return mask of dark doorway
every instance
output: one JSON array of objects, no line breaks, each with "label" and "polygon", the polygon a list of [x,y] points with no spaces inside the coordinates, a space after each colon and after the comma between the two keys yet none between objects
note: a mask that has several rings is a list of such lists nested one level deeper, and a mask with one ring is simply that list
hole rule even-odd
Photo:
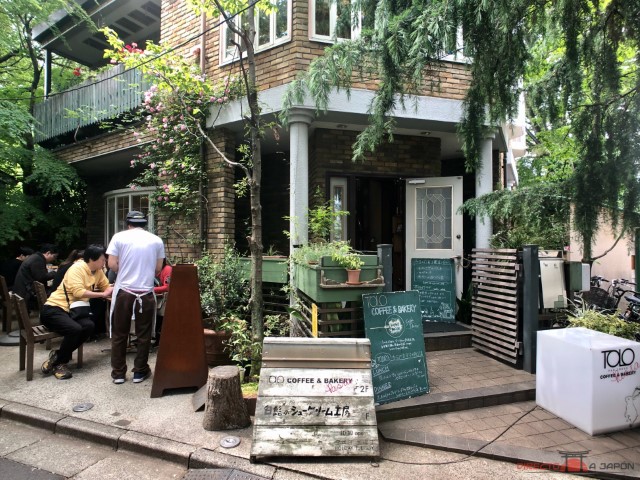
[{"label": "dark doorway", "polygon": [[355,207],[352,211],[350,220],[353,224],[353,246],[358,250],[375,253],[379,244],[391,244],[393,249],[393,291],[404,289],[404,229],[405,207],[405,179],[382,177],[355,177],[355,196],[354,203]]}]

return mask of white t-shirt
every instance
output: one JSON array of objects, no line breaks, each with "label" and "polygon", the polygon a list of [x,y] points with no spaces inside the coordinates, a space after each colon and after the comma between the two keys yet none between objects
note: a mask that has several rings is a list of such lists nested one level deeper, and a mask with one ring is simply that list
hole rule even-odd
[{"label": "white t-shirt", "polygon": [[157,260],[165,258],[165,252],[162,240],[157,236],[141,228],[134,228],[114,234],[106,251],[107,255],[114,255],[118,257],[119,263],[116,281],[116,287],[134,291],[148,291],[153,289],[154,285],[155,271]]}]

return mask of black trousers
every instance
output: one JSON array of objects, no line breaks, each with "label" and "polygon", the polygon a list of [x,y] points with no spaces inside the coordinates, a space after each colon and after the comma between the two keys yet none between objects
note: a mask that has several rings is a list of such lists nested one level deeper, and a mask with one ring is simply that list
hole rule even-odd
[{"label": "black trousers", "polygon": [[75,320],[70,317],[68,313],[59,307],[44,305],[41,312],[40,317],[41,323],[53,332],[61,334],[64,337],[58,350],[56,364],[66,364],[71,360],[73,352],[88,339],[94,330],[94,323],[92,319],[88,317]]}]

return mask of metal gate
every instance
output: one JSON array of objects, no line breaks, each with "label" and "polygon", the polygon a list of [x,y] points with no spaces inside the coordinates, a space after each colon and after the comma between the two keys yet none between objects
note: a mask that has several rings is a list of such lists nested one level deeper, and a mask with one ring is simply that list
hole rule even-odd
[{"label": "metal gate", "polygon": [[517,249],[473,249],[472,260],[472,280],[473,284],[472,305],[472,345],[478,349],[515,365],[519,364],[520,342],[521,334],[518,320],[521,303],[519,291],[521,268]]}]

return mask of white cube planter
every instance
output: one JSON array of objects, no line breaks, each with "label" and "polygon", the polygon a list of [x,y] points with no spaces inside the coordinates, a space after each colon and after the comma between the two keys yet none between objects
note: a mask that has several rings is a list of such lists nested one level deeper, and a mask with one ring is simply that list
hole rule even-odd
[{"label": "white cube planter", "polygon": [[537,332],[536,403],[542,407],[587,433],[593,435],[632,428],[640,426],[640,343],[583,328],[564,328]]}]

